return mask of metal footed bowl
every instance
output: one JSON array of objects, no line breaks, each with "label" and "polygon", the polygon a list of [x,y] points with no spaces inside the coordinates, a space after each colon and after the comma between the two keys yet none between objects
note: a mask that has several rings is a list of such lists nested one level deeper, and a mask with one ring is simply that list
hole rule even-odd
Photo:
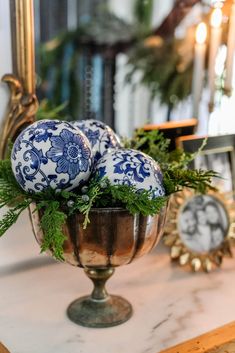
[{"label": "metal footed bowl", "polygon": [[[91,295],[77,299],[70,305],[67,311],[69,318],[76,323],[88,327],[105,327],[114,326],[123,323],[131,317],[132,313],[132,307],[126,300],[118,296],[109,296],[105,288],[105,283],[109,277],[113,274],[115,267],[131,263],[134,260],[148,253],[158,242],[162,234],[166,216],[166,208],[163,208],[160,214],[153,216],[131,215],[127,210],[119,208],[99,208],[92,209],[89,215],[90,221],[86,229],[83,229],[84,216],[78,213],[68,218],[63,230],[66,237],[64,244],[64,258],[67,263],[84,268],[86,275],[94,282],[94,289]],[[41,213],[34,211],[35,207],[31,206],[30,211],[30,215],[36,239],[40,245],[43,239],[43,233],[39,225]]]}]

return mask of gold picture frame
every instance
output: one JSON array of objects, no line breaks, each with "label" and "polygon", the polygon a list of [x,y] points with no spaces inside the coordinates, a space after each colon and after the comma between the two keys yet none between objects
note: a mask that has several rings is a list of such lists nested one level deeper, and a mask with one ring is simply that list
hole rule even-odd
[{"label": "gold picture frame", "polygon": [[[235,237],[235,208],[233,194],[229,193],[210,192],[205,195],[196,194],[192,191],[186,188],[184,190],[174,195],[171,199],[169,207],[168,218],[163,239],[165,245],[170,247],[170,253],[171,259],[177,261],[182,266],[189,266],[194,272],[201,271],[210,272],[213,268],[220,267],[224,257],[232,257],[231,247]],[[210,228],[206,229],[204,226],[204,235],[202,231],[201,235],[203,235],[204,249],[198,242],[200,231],[196,230],[197,224],[192,220],[195,215],[191,211],[189,205],[195,204],[197,196],[201,198],[201,204],[200,209],[205,211],[206,204],[213,203],[220,208],[220,212],[224,212],[223,219],[220,223],[225,223],[225,226],[223,236],[216,246],[211,246],[207,238],[204,242],[205,237],[211,237],[213,233]],[[191,238],[194,238],[194,242],[189,242],[183,232],[180,225],[180,218],[185,211],[190,210],[187,216],[189,221],[194,228],[191,228]],[[188,221],[184,219],[184,224],[188,224]]]},{"label": "gold picture frame", "polygon": [[0,158],[4,158],[7,153],[8,141],[14,141],[17,136],[22,129],[34,121],[34,116],[38,108],[38,104],[35,92],[35,65],[34,42],[34,28],[33,5],[33,0],[9,0],[11,17],[12,56],[13,68],[13,73],[7,73],[3,76],[2,81],[8,84],[10,91],[10,98],[6,116],[4,118],[0,128]]}]

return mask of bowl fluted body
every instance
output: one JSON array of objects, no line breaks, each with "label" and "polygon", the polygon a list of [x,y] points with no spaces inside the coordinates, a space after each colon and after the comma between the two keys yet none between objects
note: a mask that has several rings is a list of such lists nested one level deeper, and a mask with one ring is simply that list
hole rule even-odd
[{"label": "bowl fluted body", "polygon": [[[119,208],[95,208],[90,211],[89,217],[90,222],[85,230],[83,227],[84,216],[78,213],[68,218],[63,230],[66,237],[64,244],[64,260],[70,264],[81,267],[99,268],[114,267],[127,264],[149,252],[157,243],[162,235],[164,225],[166,216],[166,208],[163,208],[160,214],[153,216],[131,215],[127,210]],[[43,240],[43,233],[39,225],[41,215],[37,212],[33,212],[33,207],[30,207],[30,214],[35,236],[40,245]]]}]

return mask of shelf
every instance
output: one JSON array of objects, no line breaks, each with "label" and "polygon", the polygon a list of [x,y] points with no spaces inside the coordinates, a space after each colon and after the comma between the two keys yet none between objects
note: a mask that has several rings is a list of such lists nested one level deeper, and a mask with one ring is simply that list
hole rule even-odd
[{"label": "shelf", "polygon": [[121,295],[132,303],[134,310],[134,315],[129,321],[122,325],[106,329],[90,329],[78,326],[68,320],[66,313],[67,306],[76,298],[91,293],[91,284],[81,269],[57,262],[45,255],[40,255],[38,246],[33,236],[30,223],[26,212],[15,226],[0,241],[0,339],[11,353],[142,353],[155,353],[219,327],[234,320],[234,311],[235,285],[233,279],[235,275],[235,259],[225,260],[222,269],[210,274],[201,273],[193,274],[171,263],[168,254],[168,250],[160,244],[153,252],[131,264],[117,269],[114,275],[107,285],[110,293]]}]

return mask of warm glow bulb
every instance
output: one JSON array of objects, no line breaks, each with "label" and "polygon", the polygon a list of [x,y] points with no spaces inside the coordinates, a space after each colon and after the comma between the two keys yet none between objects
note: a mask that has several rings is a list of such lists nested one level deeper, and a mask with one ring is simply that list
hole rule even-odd
[{"label": "warm glow bulb", "polygon": [[223,16],[221,8],[215,8],[212,12],[210,22],[212,27],[217,28],[221,26],[222,22],[222,18]]},{"label": "warm glow bulb", "polygon": [[211,7],[216,8],[222,8],[224,4],[225,0],[212,0],[211,3]]},{"label": "warm glow bulb", "polygon": [[201,22],[197,27],[196,29],[196,33],[195,38],[196,36],[196,41],[198,44],[202,44],[205,43],[207,36],[207,27],[205,23]]}]

